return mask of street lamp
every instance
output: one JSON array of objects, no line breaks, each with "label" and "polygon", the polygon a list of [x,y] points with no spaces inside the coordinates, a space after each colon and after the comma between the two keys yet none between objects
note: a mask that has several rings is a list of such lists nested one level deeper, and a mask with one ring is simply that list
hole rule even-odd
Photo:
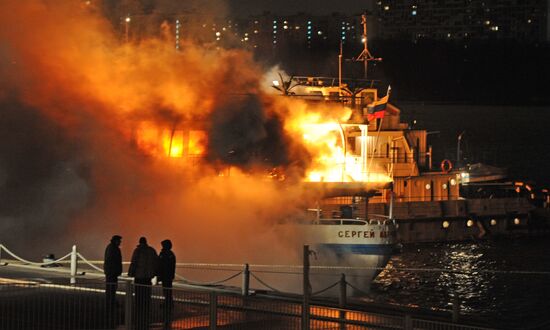
[{"label": "street lamp", "polygon": [[130,15],[125,18],[125,40],[127,44],[129,40],[129,24],[131,21]]}]

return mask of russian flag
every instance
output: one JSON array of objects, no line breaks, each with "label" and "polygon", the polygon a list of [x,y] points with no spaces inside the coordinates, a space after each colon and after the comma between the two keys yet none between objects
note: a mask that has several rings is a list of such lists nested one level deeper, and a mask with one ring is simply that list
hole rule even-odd
[{"label": "russian flag", "polygon": [[380,119],[384,117],[386,108],[388,103],[391,87],[388,87],[388,90],[386,96],[378,100],[373,102],[367,106],[367,120],[370,121],[376,119]]}]

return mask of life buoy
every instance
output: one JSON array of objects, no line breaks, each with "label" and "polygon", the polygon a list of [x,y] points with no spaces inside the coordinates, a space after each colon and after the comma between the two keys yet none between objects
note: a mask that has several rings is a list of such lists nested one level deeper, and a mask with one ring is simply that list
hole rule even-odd
[{"label": "life buoy", "polygon": [[452,170],[453,166],[450,160],[446,159],[444,159],[441,163],[441,168],[442,172],[447,173],[448,173]]}]

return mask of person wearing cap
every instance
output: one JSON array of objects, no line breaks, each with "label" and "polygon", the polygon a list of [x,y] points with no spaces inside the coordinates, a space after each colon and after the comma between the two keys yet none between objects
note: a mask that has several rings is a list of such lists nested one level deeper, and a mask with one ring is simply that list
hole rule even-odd
[{"label": "person wearing cap", "polygon": [[175,275],[176,259],[175,255],[172,250],[172,242],[167,239],[161,242],[162,249],[159,255],[159,263],[158,276],[159,280],[162,284],[165,301],[164,318],[164,325],[170,324],[171,320],[171,311],[173,306],[172,285]]},{"label": "person wearing cap", "polygon": [[114,318],[116,303],[116,293],[118,285],[118,278],[122,273],[122,257],[120,247],[122,237],[119,235],[114,235],[105,250],[104,259],[104,270],[106,286],[106,304],[108,321],[110,325],[114,325]]},{"label": "person wearing cap", "polygon": [[136,313],[136,329],[148,329],[149,323],[149,312],[151,297],[151,279],[156,276],[158,268],[158,256],[154,248],[148,245],[145,237],[140,237],[138,245],[133,252],[131,262],[127,276],[134,277],[135,289]]}]

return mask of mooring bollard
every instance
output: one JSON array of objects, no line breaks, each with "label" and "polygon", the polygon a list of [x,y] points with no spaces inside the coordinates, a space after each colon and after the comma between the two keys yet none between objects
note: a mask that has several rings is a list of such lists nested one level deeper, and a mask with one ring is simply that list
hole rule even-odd
[{"label": "mooring bollard", "polygon": [[71,256],[70,275],[71,273],[70,284],[74,284],[76,283],[77,263],[77,250],[76,245],[73,245],[72,247]]},{"label": "mooring bollard", "polygon": [[243,296],[248,296],[249,294],[249,284],[250,276],[249,265],[248,263],[244,265],[243,274],[242,293]]}]

